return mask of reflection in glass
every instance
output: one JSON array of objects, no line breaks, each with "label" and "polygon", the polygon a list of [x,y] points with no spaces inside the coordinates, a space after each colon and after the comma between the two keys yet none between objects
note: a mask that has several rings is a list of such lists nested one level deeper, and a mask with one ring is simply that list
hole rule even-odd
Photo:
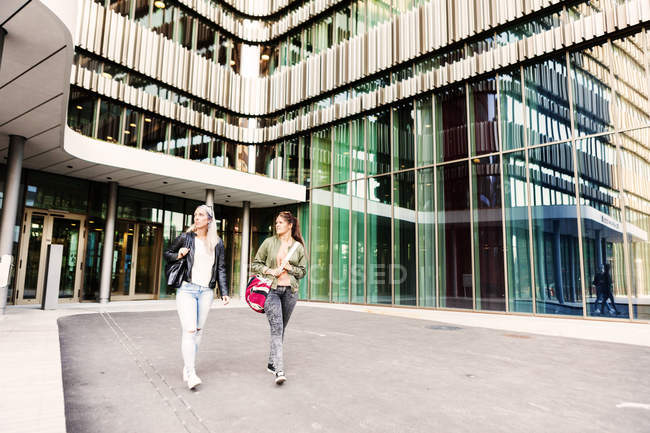
[{"label": "reflection in glass", "polygon": [[[623,229],[621,221],[616,164],[616,149],[610,141],[613,136],[602,136],[577,141],[582,231],[584,273],[587,301],[587,315],[622,315],[629,318],[627,295],[625,285],[625,276],[623,250]],[[616,303],[603,306],[602,301],[611,294]],[[608,278],[603,278],[603,269],[607,264],[610,269]]]},{"label": "reflection in glass", "polygon": [[523,152],[503,154],[504,197],[507,272],[508,283],[509,311],[533,313],[532,281],[530,263],[530,248],[527,201],[528,193],[526,182],[525,156]]},{"label": "reflection in glass", "polygon": [[524,116],[522,99],[521,76],[519,69],[508,73],[502,73],[498,75],[500,100],[500,123],[502,142],[502,146],[504,150],[516,149],[523,147],[524,141]]},{"label": "reflection in glass", "polygon": [[309,226],[310,208],[309,201],[310,191],[307,191],[307,202],[299,205],[297,218],[298,218],[305,245],[306,252],[308,256],[308,261],[307,272],[304,278],[299,281],[300,284],[298,293],[299,299],[307,299],[308,282],[311,276],[310,270],[311,268],[311,254],[309,249],[310,245],[310,233]]},{"label": "reflection in glass", "polygon": [[417,186],[418,208],[418,267],[419,289],[419,305],[425,307],[435,307],[435,281],[436,276],[435,245],[435,225],[434,168],[426,168],[418,171]]},{"label": "reflection in glass", "polygon": [[391,252],[393,248],[391,236],[386,235],[391,231],[391,179],[390,175],[368,178],[367,220],[366,231],[368,252],[366,256],[367,264],[366,268],[367,284],[367,303],[374,304],[378,303],[391,304],[392,300],[390,280],[391,270]]},{"label": "reflection in glass", "polygon": [[310,299],[325,301],[329,300],[329,287],[330,277],[329,273],[330,261],[330,212],[332,196],[329,187],[312,190],[311,203],[311,217],[310,278]]},{"label": "reflection in glass", "polygon": [[467,115],[467,105],[465,87],[466,86],[462,85],[457,87],[451,88],[437,94],[435,98],[436,104],[435,114],[436,118],[437,146],[437,158],[439,162],[450,161],[468,156]]},{"label": "reflection in glass", "polygon": [[561,58],[551,59],[524,68],[524,74],[526,97],[526,105],[528,125],[528,145],[533,145],[556,141],[565,140],[570,137],[570,120],[569,97],[567,87],[567,69],[565,59]]},{"label": "reflection in glass", "polygon": [[78,254],[80,227],[81,224],[79,220],[75,220],[60,218],[54,218],[52,229],[52,244],[59,244],[63,246],[59,293],[59,298],[73,298],[74,296],[76,269]]},{"label": "reflection in glass", "polygon": [[[633,35],[620,39],[612,40],[612,65],[617,92],[616,103],[616,110],[620,115],[621,123],[618,128],[625,129],[650,125],[650,88],[648,77],[647,64],[644,59],[647,54],[644,50],[646,33],[641,31]],[[645,142],[646,150],[649,142]]]},{"label": "reflection in glass", "polygon": [[458,163],[448,164],[437,168],[438,220],[439,299],[441,307],[473,309],[471,253],[470,225],[469,180],[468,162],[464,161]]},{"label": "reflection in glass", "polygon": [[365,225],[364,214],[365,188],[366,180],[358,180],[351,183],[352,193],[352,202],[350,243],[351,249],[350,254],[351,290],[351,294],[350,298],[352,303],[364,303],[364,284],[366,279],[365,270]]},{"label": "reflection in glass", "polygon": [[501,209],[501,196],[500,161],[498,155],[479,159],[475,158],[472,162],[473,209],[474,219],[474,251],[476,299],[476,308],[482,310],[492,310],[505,311],[505,287],[503,259],[503,233]]},{"label": "reflection in glass", "polygon": [[499,151],[497,117],[497,103],[496,78],[490,78],[469,84],[470,95],[469,99],[470,103],[471,126],[472,140],[472,154],[477,155],[492,153]]},{"label": "reflection in glass", "polygon": [[125,117],[122,144],[132,147],[137,147],[138,137],[139,128],[138,127],[140,117],[139,113],[129,108],[125,108]]},{"label": "reflection in glass", "polygon": [[113,265],[111,283],[111,296],[128,296],[130,292],[130,288],[131,270],[135,224],[122,221],[117,221],[115,232],[113,252]]},{"label": "reflection in glass", "polygon": [[312,168],[313,186],[327,185],[331,183],[331,165],[332,157],[330,128],[312,134]]},{"label": "reflection in glass", "polygon": [[350,132],[348,123],[343,123],[334,127],[334,153],[333,157],[334,165],[334,177],[333,182],[337,183],[338,182],[349,180],[350,176]]},{"label": "reflection in glass", "polygon": [[149,224],[139,224],[138,231],[137,258],[135,282],[135,294],[154,294],[159,265],[159,256],[160,243],[162,232],[161,227]]},{"label": "reflection in glass", "polygon": [[394,301],[396,305],[416,305],[416,267],[415,199],[415,171],[408,171],[394,175],[393,205],[394,243],[393,241],[394,252],[393,271]]},{"label": "reflection in glass", "polygon": [[364,139],[365,133],[365,123],[364,119],[356,119],[350,122],[351,140],[351,160],[352,178],[355,179],[363,178],[365,171],[365,164],[366,156]]},{"label": "reflection in glass", "polygon": [[87,228],[86,251],[84,274],[84,281],[82,289],[82,300],[98,300],[99,292],[101,268],[101,260],[103,244],[105,221],[89,219]]},{"label": "reflection in glass", "polygon": [[207,135],[193,133],[191,136],[191,144],[189,154],[189,158],[196,161],[205,162],[209,162],[209,149],[212,138]]},{"label": "reflection in glass", "polygon": [[75,131],[90,137],[93,135],[93,129],[95,110],[95,105],[97,101],[97,97],[88,92],[83,91],[75,88],[71,88],[70,93],[70,97],[68,107],[68,115],[67,119],[69,127]]},{"label": "reflection in glass", "polygon": [[414,134],[413,136],[414,121],[413,102],[408,102],[410,103],[394,108],[393,112],[393,171],[402,170],[414,167]]},{"label": "reflection in glass", "polygon": [[311,140],[310,136],[299,137],[299,159],[300,163],[299,170],[299,183],[300,183],[308,188],[311,186]]},{"label": "reflection in glass", "polygon": [[608,65],[608,57],[607,53],[609,44],[605,41],[603,44],[585,49],[579,52],[570,54],[573,96],[575,124],[577,134],[581,136],[610,131],[613,126],[612,98],[611,89],[608,84],[610,71]]},{"label": "reflection in glass", "polygon": [[348,303],[349,272],[348,267],[350,259],[350,190],[351,184],[340,184],[334,186],[332,225],[332,302],[337,302]]},{"label": "reflection in glass", "polygon": [[390,153],[391,148],[390,141],[390,111],[383,111],[367,117],[367,174],[370,175],[385,173],[390,171],[391,158]]},{"label": "reflection in glass", "polygon": [[575,196],[575,182],[573,174],[573,161],[570,143],[561,143],[553,145],[529,150],[533,236],[533,249],[534,253],[537,313],[548,314],[583,315],[580,273],[577,216]]},{"label": "reflection in glass", "polygon": [[295,139],[288,140],[283,143],[284,151],[282,161],[283,166],[282,173],[283,174],[282,178],[290,182],[298,183],[299,157],[298,139],[294,138]]},{"label": "reflection in glass", "polygon": [[143,119],[143,126],[142,149],[159,152],[165,152],[165,147],[167,123],[160,118],[152,116],[145,115]]},{"label": "reflection in glass", "polygon": [[172,124],[170,137],[169,142],[169,154],[185,159],[188,145],[188,128],[184,126],[177,124]]},{"label": "reflection in glass", "polygon": [[104,100],[100,100],[100,111],[98,123],[97,137],[98,139],[114,143],[118,143],[119,139],[121,135],[119,130],[120,124],[120,117],[122,110],[121,106],[117,104]]},{"label": "reflection in glass", "polygon": [[430,96],[416,101],[416,131],[417,153],[417,165],[420,166],[434,164],[433,124],[432,111],[432,98]]},{"label": "reflection in glass", "polygon": [[255,146],[256,157],[255,168],[256,173],[264,175],[271,177],[275,177],[276,155],[276,147],[272,145],[265,145],[259,144]]},{"label": "reflection in glass", "polygon": [[22,297],[24,299],[35,299],[37,293],[39,269],[41,256],[44,222],[44,216],[40,215],[32,215],[29,230],[29,239],[27,257],[25,265],[26,266],[24,287]]}]

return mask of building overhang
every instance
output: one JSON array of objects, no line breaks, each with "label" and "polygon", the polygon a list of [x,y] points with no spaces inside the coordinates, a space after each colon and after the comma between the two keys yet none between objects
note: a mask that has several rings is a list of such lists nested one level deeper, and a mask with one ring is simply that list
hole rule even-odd
[{"label": "building overhang", "polygon": [[263,176],[220,167],[196,161],[183,159],[170,155],[110,143],[87,137],[72,130],[66,126],[63,152],[48,156],[49,164],[47,171],[101,182],[116,181],[119,185],[158,193],[200,200],[205,200],[205,189],[215,189],[214,203],[232,206],[241,206],[243,201],[249,201],[252,207],[268,207],[299,203],[306,201],[306,190],[305,186]]}]

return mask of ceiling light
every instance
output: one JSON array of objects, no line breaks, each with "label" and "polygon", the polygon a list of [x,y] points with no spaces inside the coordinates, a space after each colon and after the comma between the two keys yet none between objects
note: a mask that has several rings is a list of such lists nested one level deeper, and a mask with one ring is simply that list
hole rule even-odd
[{"label": "ceiling light", "polygon": [[131,132],[127,130],[126,131],[125,129],[124,134],[130,134]]},{"label": "ceiling light", "polygon": [[112,75],[106,72],[102,72],[102,76],[108,79],[112,79]]},{"label": "ceiling light", "polygon": [[113,137],[111,136],[107,136],[107,138],[106,136],[107,140],[113,140]]},{"label": "ceiling light", "polygon": [[234,66],[235,65],[235,61],[233,60],[231,60],[230,63],[231,66]]},{"label": "ceiling light", "polygon": [[72,165],[67,165],[66,167],[70,169],[74,168],[73,167]]},{"label": "ceiling light", "polygon": [[106,177],[107,180],[112,180],[112,177]]},{"label": "ceiling light", "polygon": [[129,126],[131,127],[135,127],[138,126],[134,123],[130,123]]},{"label": "ceiling light", "polygon": [[474,158],[473,161],[474,163],[479,164],[481,162],[479,158]]},{"label": "ceiling light", "polygon": [[157,0],[153,3],[155,7],[160,9],[164,9],[166,6],[165,2],[160,0]]},{"label": "ceiling light", "polygon": [[82,110],[84,108],[80,105],[78,105],[75,107],[79,110]]},{"label": "ceiling light", "polygon": [[151,121],[151,119],[149,118],[145,118],[144,121],[148,123],[152,122]]},{"label": "ceiling light", "polygon": [[269,55],[267,54],[263,54],[261,57],[262,60],[267,61],[270,59]]}]

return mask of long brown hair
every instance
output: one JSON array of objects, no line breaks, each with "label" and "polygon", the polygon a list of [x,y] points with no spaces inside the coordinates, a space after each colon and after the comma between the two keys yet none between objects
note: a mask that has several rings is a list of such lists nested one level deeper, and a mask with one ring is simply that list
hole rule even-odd
[{"label": "long brown hair", "polygon": [[299,222],[297,218],[289,211],[281,211],[276,217],[276,221],[278,217],[282,217],[287,223],[292,225],[292,232],[291,234],[293,239],[299,242],[305,247],[305,243],[303,237],[301,233]]}]

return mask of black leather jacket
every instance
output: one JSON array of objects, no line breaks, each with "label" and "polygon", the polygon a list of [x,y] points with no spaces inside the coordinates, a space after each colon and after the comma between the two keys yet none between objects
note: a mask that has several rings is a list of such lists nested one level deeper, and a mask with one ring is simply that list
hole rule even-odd
[{"label": "black leather jacket", "polygon": [[[191,282],[191,277],[195,248],[195,238],[196,234],[191,232],[190,233],[184,232],[175,239],[167,250],[163,254],[166,261],[171,262],[178,260],[178,251],[183,247],[189,248],[189,253],[185,256],[187,261],[186,274],[182,280]],[[209,287],[214,289],[218,280],[218,284],[220,291],[222,297],[228,295],[228,290],[226,274],[225,259],[225,254],[223,241],[220,238],[215,248],[215,260],[212,269],[212,274]]]}]

